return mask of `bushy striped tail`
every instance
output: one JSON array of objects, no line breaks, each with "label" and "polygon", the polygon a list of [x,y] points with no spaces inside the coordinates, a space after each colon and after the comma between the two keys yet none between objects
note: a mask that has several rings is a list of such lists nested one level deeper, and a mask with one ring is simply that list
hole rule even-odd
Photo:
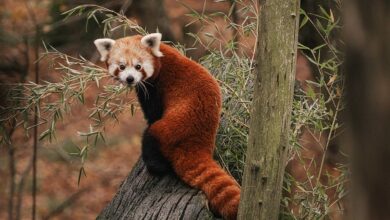
[{"label": "bushy striped tail", "polygon": [[238,207],[240,199],[240,188],[237,182],[220,167],[211,157],[210,153],[192,152],[191,153],[182,151],[179,148],[172,159],[174,169],[178,176],[186,183],[195,188],[202,190],[205,194],[209,202],[212,211],[221,215],[225,220],[235,220],[237,217]]}]

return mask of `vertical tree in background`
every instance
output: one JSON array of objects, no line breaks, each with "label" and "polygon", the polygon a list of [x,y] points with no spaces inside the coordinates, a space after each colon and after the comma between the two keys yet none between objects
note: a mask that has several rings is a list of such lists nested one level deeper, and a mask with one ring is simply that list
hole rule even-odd
[{"label": "vertical tree in background", "polygon": [[386,0],[365,1],[361,0],[349,0],[345,11],[347,43],[347,54],[346,74],[349,128],[349,140],[352,153],[352,183],[354,191],[351,195],[352,206],[351,219],[390,219],[390,143],[389,139],[390,131],[390,8],[390,2]]},{"label": "vertical tree in background", "polygon": [[247,153],[244,172],[239,218],[243,220],[258,219],[277,219],[279,212],[283,178],[285,168],[288,139],[292,106],[296,59],[299,12],[299,0],[281,0],[265,1],[259,0],[260,10],[258,21],[257,63],[254,97],[252,107],[251,119]]}]

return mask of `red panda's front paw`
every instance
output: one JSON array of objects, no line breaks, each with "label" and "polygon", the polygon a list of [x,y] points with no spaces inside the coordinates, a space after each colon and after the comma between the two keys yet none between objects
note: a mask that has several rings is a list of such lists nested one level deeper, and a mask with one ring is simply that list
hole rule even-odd
[{"label": "red panda's front paw", "polygon": [[159,142],[150,134],[149,134],[148,130],[145,130],[142,140],[142,158],[149,172],[150,173],[155,176],[163,176],[170,173],[173,173],[173,170],[171,166],[169,161],[163,156],[161,151]]}]

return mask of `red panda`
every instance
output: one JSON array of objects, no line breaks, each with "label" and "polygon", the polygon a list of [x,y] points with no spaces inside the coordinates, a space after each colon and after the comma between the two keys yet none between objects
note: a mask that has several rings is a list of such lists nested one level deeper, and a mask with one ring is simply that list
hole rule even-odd
[{"label": "red panda", "polygon": [[209,202],[212,211],[220,215],[225,219],[236,219],[240,197],[240,187],[237,182],[222,169],[213,159],[213,152],[215,148],[216,135],[221,113],[221,93],[218,83],[206,69],[199,64],[191,60],[172,47],[161,42],[161,34],[153,33],[143,37],[139,35],[114,40],[106,38],[95,40],[95,44],[101,56],[101,61],[106,62],[109,74],[123,83],[135,87],[140,104],[148,124],[143,136],[142,145],[142,157],[149,172],[155,175],[164,175],[172,171],[182,180],[192,187],[202,190],[205,194]]}]

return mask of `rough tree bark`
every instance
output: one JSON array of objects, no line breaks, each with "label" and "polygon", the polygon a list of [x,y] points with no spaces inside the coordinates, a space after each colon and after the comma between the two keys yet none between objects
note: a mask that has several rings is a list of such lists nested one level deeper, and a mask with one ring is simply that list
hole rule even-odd
[{"label": "rough tree bark", "polygon": [[346,67],[347,111],[350,147],[352,152],[352,179],[353,193],[351,193],[352,208],[351,219],[390,219],[390,148],[389,144],[390,122],[390,2],[386,0],[365,1],[361,0],[348,0],[346,5],[345,18],[347,51],[346,56]]},{"label": "rough tree bark", "polygon": [[135,219],[139,220],[144,219],[167,219],[171,220],[180,219],[200,220],[211,219],[216,219],[207,207],[207,200],[201,192],[188,186],[174,176],[167,176],[160,178],[151,176],[146,169],[142,160],[140,159],[122,185],[113,199],[104,209],[97,218],[98,220],[107,219]]},{"label": "rough tree bark", "polygon": [[288,144],[288,135],[292,106],[296,59],[299,9],[299,0],[277,0],[269,1],[259,0],[260,7],[257,49],[257,64],[254,97],[253,101],[248,144],[244,173],[241,200],[239,214],[239,219],[243,220],[260,219],[278,219],[283,179],[286,161],[285,157]]}]

